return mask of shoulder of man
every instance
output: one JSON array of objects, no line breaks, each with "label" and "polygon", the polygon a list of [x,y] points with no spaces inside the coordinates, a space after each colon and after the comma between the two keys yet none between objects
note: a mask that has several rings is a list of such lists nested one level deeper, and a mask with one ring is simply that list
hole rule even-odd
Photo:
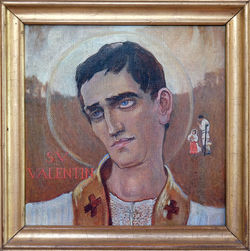
[{"label": "shoulder of man", "polygon": [[[102,180],[101,169],[105,170],[104,166],[110,159],[109,154],[106,154],[103,158],[99,163],[97,169],[94,171],[92,176],[87,179],[80,182],[74,190],[73,193],[73,204],[74,208],[78,208],[80,201],[84,203],[89,202],[89,196],[100,197],[101,197],[104,201],[106,197]],[[103,173],[104,175],[105,177],[105,173]]]},{"label": "shoulder of man", "polygon": [[74,217],[73,222],[74,225],[95,226],[109,225],[109,210],[106,195],[105,188],[102,182],[100,175],[97,170],[93,175],[94,176],[87,179],[83,181],[74,189],[72,198],[73,210]]},{"label": "shoulder of man", "polygon": [[29,225],[74,225],[74,208],[72,202],[77,204],[77,200],[81,200],[84,195],[94,191],[97,184],[97,178],[94,173],[94,176],[80,182],[77,186],[72,192],[63,194],[53,199],[47,201],[28,203],[26,205],[26,224]]},{"label": "shoulder of man", "polygon": [[73,223],[73,217],[72,196],[72,192],[64,194],[63,194],[51,200],[42,202],[35,202],[26,204],[26,224],[29,225],[72,225]]},{"label": "shoulder of man", "polygon": [[96,172],[94,172],[93,176],[88,178],[87,179],[80,182],[73,191],[72,197],[73,201],[76,205],[77,207],[77,201],[82,199],[82,197],[90,193],[91,193],[95,194],[96,190],[99,190],[100,182],[102,181],[98,181],[98,178]]},{"label": "shoulder of man", "polygon": [[188,225],[200,225],[198,226],[205,225],[225,225],[225,208],[219,208],[207,206],[204,206],[198,203],[191,201],[190,202],[190,211],[189,218],[187,224]]}]

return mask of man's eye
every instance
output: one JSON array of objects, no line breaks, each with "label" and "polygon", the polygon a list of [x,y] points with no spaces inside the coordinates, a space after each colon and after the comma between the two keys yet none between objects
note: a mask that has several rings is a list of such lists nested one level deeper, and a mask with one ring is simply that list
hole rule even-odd
[{"label": "man's eye", "polygon": [[99,110],[98,110],[91,112],[89,115],[90,119],[93,120],[97,120],[103,117],[103,111]]},{"label": "man's eye", "polygon": [[131,107],[135,104],[135,101],[133,100],[124,100],[119,104],[119,108],[123,109]]}]

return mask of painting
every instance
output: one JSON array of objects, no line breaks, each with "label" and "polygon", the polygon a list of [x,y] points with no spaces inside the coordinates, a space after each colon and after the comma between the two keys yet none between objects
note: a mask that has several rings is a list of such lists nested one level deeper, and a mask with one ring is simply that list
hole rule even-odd
[{"label": "painting", "polygon": [[69,26],[49,26],[25,25],[25,88],[26,174],[26,225],[33,225],[128,226],[221,225],[225,225],[225,26],[219,26]]}]

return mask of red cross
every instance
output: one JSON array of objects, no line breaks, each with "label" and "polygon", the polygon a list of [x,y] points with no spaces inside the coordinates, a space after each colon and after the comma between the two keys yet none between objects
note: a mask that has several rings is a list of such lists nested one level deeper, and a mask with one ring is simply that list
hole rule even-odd
[{"label": "red cross", "polygon": [[170,200],[170,204],[165,206],[164,209],[168,211],[167,215],[167,219],[171,220],[172,219],[172,215],[174,214],[178,215],[179,211],[179,207],[176,207],[177,203],[175,200]]},{"label": "red cross", "polygon": [[97,213],[97,206],[101,203],[101,199],[100,197],[96,199],[94,194],[90,194],[88,198],[90,203],[85,206],[84,209],[85,213],[89,213],[87,212],[91,211],[91,217],[94,217]]}]

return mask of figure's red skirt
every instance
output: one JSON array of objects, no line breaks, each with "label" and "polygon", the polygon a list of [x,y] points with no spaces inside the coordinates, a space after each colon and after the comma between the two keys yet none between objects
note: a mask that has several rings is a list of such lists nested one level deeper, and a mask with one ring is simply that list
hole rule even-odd
[{"label": "figure's red skirt", "polygon": [[190,142],[190,154],[197,154],[198,152],[197,143],[195,142]]}]

